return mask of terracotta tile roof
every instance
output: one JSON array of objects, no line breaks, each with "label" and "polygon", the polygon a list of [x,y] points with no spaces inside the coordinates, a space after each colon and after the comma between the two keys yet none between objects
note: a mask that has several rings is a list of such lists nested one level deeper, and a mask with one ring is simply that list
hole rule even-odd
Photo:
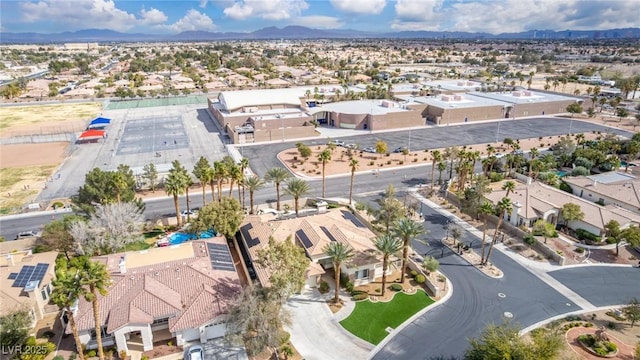
[{"label": "terracotta tile roof", "polygon": [[[112,332],[129,323],[152,323],[154,319],[169,318],[169,330],[174,331],[198,327],[224,313],[241,288],[237,272],[212,269],[211,262],[206,249],[206,243],[227,244],[223,237],[192,242],[194,257],[158,263],[134,268],[128,268],[124,274],[111,273],[112,284],[106,296],[99,296],[101,321],[107,325],[107,332]],[[76,319],[79,331],[94,328],[94,322],[91,304],[81,298]],[[95,260],[109,263],[121,259],[123,254],[114,254],[102,257]],[[220,302],[220,306],[211,307],[211,300],[207,303],[212,297],[216,299],[216,305]],[[161,251],[171,252],[172,248],[168,247]],[[158,253],[149,253],[149,256],[158,256]],[[205,254],[201,253],[204,247]]]}]

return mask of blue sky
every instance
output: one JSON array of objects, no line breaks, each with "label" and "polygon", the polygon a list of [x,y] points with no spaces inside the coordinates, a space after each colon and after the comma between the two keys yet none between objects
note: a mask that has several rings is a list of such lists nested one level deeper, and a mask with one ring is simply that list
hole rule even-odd
[{"label": "blue sky", "polygon": [[269,26],[299,25],[323,29],[352,29],[379,32],[411,30],[458,31],[498,33],[532,30],[577,30],[640,27],[638,0],[210,0],[182,1],[168,0],[148,1],[126,0],[0,0],[0,30],[10,32],[33,32],[50,33],[88,29],[105,29],[133,33],[173,34],[192,30],[249,32]]}]

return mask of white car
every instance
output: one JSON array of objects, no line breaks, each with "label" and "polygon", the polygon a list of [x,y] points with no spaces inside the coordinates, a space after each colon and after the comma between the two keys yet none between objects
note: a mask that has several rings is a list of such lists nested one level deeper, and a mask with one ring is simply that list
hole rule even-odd
[{"label": "white car", "polygon": [[329,143],[332,143],[336,145],[336,146],[340,146],[341,147],[345,146],[345,142],[341,140],[333,140]]},{"label": "white car", "polygon": [[194,345],[189,348],[188,353],[188,360],[204,360],[204,351],[201,345]]},{"label": "white car", "polygon": [[502,153],[495,153],[493,156],[498,159],[503,157],[506,155]]},{"label": "white car", "polygon": [[263,209],[259,209],[258,212],[259,215],[268,214],[278,215],[280,213],[275,209],[269,208],[265,208]]}]

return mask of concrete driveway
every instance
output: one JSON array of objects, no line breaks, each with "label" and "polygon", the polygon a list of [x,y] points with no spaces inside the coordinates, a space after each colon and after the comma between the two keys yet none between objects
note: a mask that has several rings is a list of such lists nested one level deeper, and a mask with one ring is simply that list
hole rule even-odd
[{"label": "concrete driveway", "polygon": [[286,304],[286,308],[291,314],[292,324],[286,329],[291,335],[291,341],[303,358],[309,360],[352,359],[366,359],[373,346],[368,346],[362,341],[349,334],[337,323],[343,316],[339,316],[345,309],[333,316],[326,303],[326,297],[332,295],[333,290],[325,295],[320,294],[317,289],[304,289],[301,294],[291,297]]}]

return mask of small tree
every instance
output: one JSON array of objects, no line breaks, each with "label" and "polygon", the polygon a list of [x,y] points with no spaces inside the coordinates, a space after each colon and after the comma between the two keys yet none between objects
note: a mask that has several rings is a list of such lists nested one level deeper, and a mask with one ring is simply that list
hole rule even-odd
[{"label": "small tree", "polygon": [[305,272],[309,265],[309,261],[305,254],[304,249],[293,242],[290,235],[285,240],[277,241],[272,237],[269,238],[268,248],[258,250],[256,263],[268,271],[271,275],[269,281],[271,285],[270,290],[281,302],[285,301],[288,297],[298,292],[303,288],[305,280]]},{"label": "small tree", "polygon": [[547,238],[552,236],[555,232],[555,228],[554,228],[553,224],[550,223],[542,219],[539,219],[534,223],[533,228],[533,232],[538,235],[543,236],[545,245],[547,242]]},{"label": "small tree", "polygon": [[158,178],[158,173],[156,168],[154,164],[152,163],[145,165],[143,168],[143,178],[147,180],[149,184],[150,189],[154,192],[155,192],[155,190]]},{"label": "small tree", "polygon": [[375,145],[375,149],[376,153],[381,155],[387,153],[388,151],[387,143],[381,140],[377,140]]},{"label": "small tree", "polygon": [[576,221],[584,219],[584,214],[581,209],[579,205],[572,203],[566,203],[561,207],[560,213],[564,221],[565,229],[570,221]]},{"label": "small tree", "polygon": [[627,320],[631,323],[631,327],[634,327],[635,323],[640,320],[640,304],[637,298],[633,297],[627,305],[624,306],[621,310]]},{"label": "small tree", "polygon": [[573,117],[574,114],[579,114],[583,112],[583,110],[582,106],[578,103],[573,103],[569,105],[568,105],[566,109],[571,115]]},{"label": "small tree", "polygon": [[[625,241],[633,247],[637,247],[640,246],[640,227],[636,226],[631,226],[621,231],[620,235],[620,239]],[[616,255],[618,255],[618,251],[619,241],[616,244]]]},{"label": "small tree", "polygon": [[629,116],[629,112],[626,108],[622,107],[620,107],[616,109],[616,116],[618,116],[620,120],[620,121],[628,116]]},{"label": "small tree", "polygon": [[23,345],[28,336],[33,320],[28,309],[22,309],[10,313],[4,316],[0,317],[0,344],[3,349],[9,349],[14,346]]}]

